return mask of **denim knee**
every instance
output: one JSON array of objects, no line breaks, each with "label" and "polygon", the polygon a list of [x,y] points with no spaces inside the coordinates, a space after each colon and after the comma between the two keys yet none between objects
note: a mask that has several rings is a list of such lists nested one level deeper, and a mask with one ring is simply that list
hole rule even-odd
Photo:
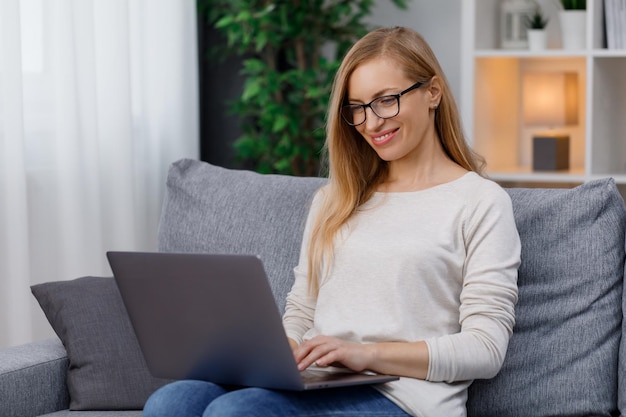
[{"label": "denim knee", "polygon": [[275,392],[259,388],[244,388],[244,389],[233,391],[213,400],[206,409],[203,417],[242,417],[240,416],[253,417],[282,416],[286,415],[284,411],[280,400],[276,401],[280,395]]},{"label": "denim knee", "polygon": [[144,407],[142,417],[165,417],[194,416],[201,417],[207,405],[217,397],[227,391],[214,384],[208,382],[192,380],[181,380],[165,385],[153,393],[148,399]]}]

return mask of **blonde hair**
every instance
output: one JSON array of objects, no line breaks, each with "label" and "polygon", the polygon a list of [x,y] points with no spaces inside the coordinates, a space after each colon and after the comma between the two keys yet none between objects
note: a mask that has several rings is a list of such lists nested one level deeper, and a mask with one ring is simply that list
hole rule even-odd
[{"label": "blonde hair", "polygon": [[466,169],[481,174],[484,163],[467,145],[462,130],[459,113],[445,76],[433,52],[425,40],[415,31],[401,27],[375,29],[354,44],[344,58],[335,76],[327,115],[326,138],[324,153],[329,179],[311,233],[308,257],[309,289],[315,295],[331,265],[335,237],[359,206],[370,199],[378,185],[386,179],[388,166],[352,126],[345,123],[340,116],[340,110],[347,97],[348,81],[357,66],[374,59],[384,57],[395,61],[410,80],[428,82],[436,75],[441,82],[442,97],[435,115],[435,128],[444,150],[450,159]]}]

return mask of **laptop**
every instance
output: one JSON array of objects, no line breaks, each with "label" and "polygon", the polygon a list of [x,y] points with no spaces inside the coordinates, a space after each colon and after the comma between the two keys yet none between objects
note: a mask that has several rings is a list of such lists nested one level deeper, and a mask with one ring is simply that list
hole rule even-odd
[{"label": "laptop", "polygon": [[298,371],[262,262],[256,255],[192,254],[149,252],[108,252],[107,257],[149,370],[155,377],[171,379],[198,379],[226,385],[259,387],[286,390],[305,390],[389,382],[398,377],[366,373],[329,372],[321,368]]}]

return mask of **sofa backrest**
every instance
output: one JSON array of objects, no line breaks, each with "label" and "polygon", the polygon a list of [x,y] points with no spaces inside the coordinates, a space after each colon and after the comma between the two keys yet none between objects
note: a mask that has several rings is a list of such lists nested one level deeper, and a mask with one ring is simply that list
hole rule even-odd
[{"label": "sofa backrest", "polygon": [[[572,189],[508,189],[522,243],[522,262],[518,279],[520,295],[516,311],[516,325],[503,368],[495,379],[474,382],[470,389],[467,412],[471,416],[566,416],[609,415],[619,408],[626,416],[626,382],[617,380],[626,373],[626,341],[621,341],[623,318],[622,312],[626,215],[623,201],[613,181],[606,179],[591,182]],[[174,252],[252,253],[262,257],[280,311],[284,309],[284,300],[293,280],[292,270],[297,262],[308,206],[315,191],[324,183],[323,179],[265,175],[244,171],[230,170],[191,160],[181,160],[171,165],[159,232],[159,250]]]},{"label": "sofa backrest", "polygon": [[253,172],[230,170],[194,160],[184,159],[173,163],[168,174],[167,187],[158,234],[159,251],[171,252],[257,254],[262,260],[280,311],[284,309],[285,298],[293,282],[293,270],[297,262],[309,204],[315,191],[325,182],[319,178],[304,178],[274,175],[261,175]]}]

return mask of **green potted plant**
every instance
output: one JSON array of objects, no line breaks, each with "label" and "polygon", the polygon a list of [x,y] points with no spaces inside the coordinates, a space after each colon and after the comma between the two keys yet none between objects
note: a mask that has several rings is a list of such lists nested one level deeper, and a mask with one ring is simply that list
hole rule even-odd
[{"label": "green potted plant", "polygon": [[567,50],[578,50],[586,48],[586,0],[561,0],[560,3],[564,9],[559,11],[559,19],[561,27],[561,35],[563,48]]},{"label": "green potted plant", "polygon": [[526,19],[526,24],[529,29],[545,29],[549,20],[546,16],[544,16],[542,12],[540,7],[536,7],[534,14]]},{"label": "green potted plant", "polygon": [[532,16],[526,18],[527,35],[529,50],[535,51],[544,50],[547,44],[546,27],[549,20],[542,12],[540,7],[537,7]]},{"label": "green potted plant", "polygon": [[586,10],[586,0],[561,0],[561,3],[563,7],[563,9],[568,10]]},{"label": "green potted plant", "polygon": [[[325,116],[332,80],[343,55],[352,43],[371,29],[364,21],[374,7],[374,1],[368,0],[197,0],[199,15],[224,35],[225,44],[221,54],[233,54],[243,58],[242,72],[245,77],[243,92],[231,107],[241,121],[243,133],[235,142],[235,152],[238,158],[258,172],[311,176],[319,175],[319,154],[325,138]],[[409,0],[392,0],[397,7],[405,9]]]}]

